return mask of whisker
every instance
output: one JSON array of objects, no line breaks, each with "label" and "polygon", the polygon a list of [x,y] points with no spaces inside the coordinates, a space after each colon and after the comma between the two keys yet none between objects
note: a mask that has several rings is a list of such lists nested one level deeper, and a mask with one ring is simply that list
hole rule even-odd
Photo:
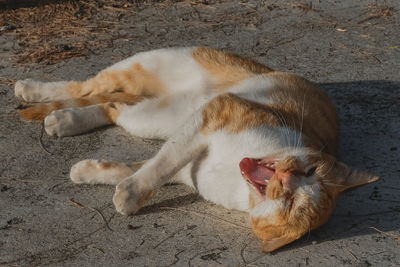
[{"label": "whisker", "polygon": [[279,112],[280,111],[274,111],[276,110],[272,109],[271,110],[279,120],[282,124],[284,129],[283,133],[285,138],[285,142],[288,143],[289,143],[289,132],[287,128],[288,126],[285,119],[283,117]]},{"label": "whisker", "polygon": [[[304,119],[305,103],[305,92],[304,90],[302,105],[301,114],[300,129],[300,134],[301,134],[303,129]],[[300,135],[297,143],[297,147],[301,146],[300,145]]]},{"label": "whisker", "polygon": [[283,115],[278,111],[279,116],[280,115],[284,122],[284,127],[285,125],[284,129],[286,134],[286,138],[285,138],[288,145],[291,146],[291,138],[289,128],[290,128],[288,123]]},{"label": "whisker", "polygon": [[[292,126],[294,130],[293,144],[294,148],[298,148],[298,147],[297,143],[300,137],[300,133],[298,133],[298,131],[296,125],[296,121],[294,117],[291,117],[291,120]],[[297,135],[299,134],[299,136]]]}]

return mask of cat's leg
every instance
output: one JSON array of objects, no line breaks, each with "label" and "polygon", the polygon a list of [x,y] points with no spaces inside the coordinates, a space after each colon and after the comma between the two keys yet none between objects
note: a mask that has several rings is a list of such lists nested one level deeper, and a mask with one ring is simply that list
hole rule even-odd
[{"label": "cat's leg", "polygon": [[149,160],[134,174],[121,181],[116,187],[116,191],[113,198],[113,201],[117,211],[125,215],[134,213],[144,204],[144,200],[149,198],[157,188],[170,181],[174,175],[188,163],[204,151],[207,147],[207,137],[201,133],[202,119],[201,112],[196,112],[162,147],[156,156]]},{"label": "cat's leg", "polygon": [[79,98],[107,93],[122,92],[134,95],[157,96],[167,92],[165,85],[161,82],[156,73],[153,73],[143,68],[141,64],[133,61],[130,66],[120,69],[115,69],[111,68],[103,70],[94,77],[82,82],[74,81],[44,82],[29,79],[17,81],[15,85],[15,95],[27,102],[40,102],[59,101],[74,98]]},{"label": "cat's leg", "polygon": [[157,96],[173,92],[179,92],[187,90],[201,90],[207,87],[208,76],[193,58],[191,53],[193,49],[189,48],[180,48],[176,49],[163,49],[140,53],[115,64],[100,72],[94,77],[82,82],[75,81],[43,82],[30,79],[17,81],[15,85],[15,95],[28,102],[43,102],[64,100],[72,98],[80,98],[86,96],[91,96],[103,93],[123,92],[136,95]]},{"label": "cat's leg", "polygon": [[[15,95],[27,102],[39,102],[60,101],[98,95],[106,93],[123,92],[135,95],[158,95],[155,93],[161,92],[160,85],[154,84],[149,81],[145,84],[141,81],[143,73],[139,73],[133,69],[128,71],[124,70],[116,71],[101,71],[98,75],[83,82],[73,81],[43,82],[30,79],[17,81],[15,85]],[[144,91],[144,85],[147,88],[153,88]]]},{"label": "cat's leg", "polygon": [[113,93],[106,93],[93,96],[74,99],[70,99],[62,101],[57,101],[45,103],[39,103],[21,110],[20,114],[22,118],[32,120],[44,120],[46,116],[50,115],[51,112],[56,110],[77,107],[83,107],[95,105],[105,103],[112,102],[116,102],[131,105],[142,101],[145,97],[124,93],[117,92]]},{"label": "cat's leg", "polygon": [[79,107],[63,109],[54,111],[44,119],[44,125],[46,133],[50,135],[63,136],[72,136],[84,133],[103,126],[114,124],[121,110],[126,105],[119,103],[106,103],[85,107]]},{"label": "cat's leg", "polygon": [[127,106],[122,109],[116,123],[133,135],[145,138],[151,138],[168,139],[180,126],[184,124],[186,120],[210,99],[212,95],[199,94],[194,92],[183,94],[184,93],[167,95],[162,97],[146,99],[139,103]]},{"label": "cat's leg", "polygon": [[[133,97],[131,103],[136,101],[140,103],[133,105],[127,105],[119,102],[115,103],[106,103],[86,107],[68,108],[54,111],[47,116],[44,121],[45,129],[49,135],[66,136],[71,136],[83,133],[102,126],[116,124],[122,127],[135,136],[140,136],[146,138],[167,138],[173,134],[179,126],[183,124],[192,113],[207,101],[210,96],[191,94],[176,94],[158,98],[145,99],[138,97]],[[32,110],[27,110],[26,114],[23,110],[22,116],[35,114],[36,118],[47,109],[38,109],[37,114]]]},{"label": "cat's leg", "polygon": [[14,88],[15,96],[20,98],[27,102],[43,102],[63,100],[71,98],[71,96],[66,89],[69,83],[69,82],[65,81],[53,82],[42,82],[30,79],[21,80],[17,81]]},{"label": "cat's leg", "polygon": [[135,173],[145,162],[123,163],[100,160],[86,159],[88,160],[83,160],[75,164],[71,167],[70,176],[71,180],[75,183],[80,184],[103,184],[116,185],[125,178]]}]

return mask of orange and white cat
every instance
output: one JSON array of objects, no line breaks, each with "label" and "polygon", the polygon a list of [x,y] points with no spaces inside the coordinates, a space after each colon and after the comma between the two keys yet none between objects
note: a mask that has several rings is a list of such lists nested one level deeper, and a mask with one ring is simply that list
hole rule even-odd
[{"label": "orange and white cat", "polygon": [[208,48],[175,48],[156,50],[137,54],[102,71],[96,76],[86,81],[41,82],[28,79],[16,82],[15,95],[28,102],[50,102],[35,105],[22,111],[20,116],[30,119],[44,119],[45,130],[49,135],[68,136],[80,134],[105,125],[117,124],[133,135],[148,138],[163,138],[167,140],[157,155],[143,163],[121,163],[98,160],[84,160],[72,166],[70,176],[74,183],[108,184],[117,185],[113,201],[118,212],[125,215],[134,213],[155,193],[156,189],[169,182],[180,182],[196,188],[205,199],[232,209],[248,211],[255,234],[263,240],[263,252],[272,251],[299,238],[306,233],[325,223],[334,209],[339,193],[347,189],[376,181],[378,177],[351,169],[334,158],[339,132],[338,118],[334,107],[326,95],[313,83],[294,75],[275,71],[258,63],[219,50]]}]

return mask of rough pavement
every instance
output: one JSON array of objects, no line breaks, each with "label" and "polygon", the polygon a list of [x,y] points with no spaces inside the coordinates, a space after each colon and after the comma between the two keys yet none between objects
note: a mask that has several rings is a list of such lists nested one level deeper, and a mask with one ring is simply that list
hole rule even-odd
[{"label": "rough pavement", "polygon": [[[123,16],[106,30],[120,35],[110,35],[112,45],[96,48],[84,57],[76,57],[47,65],[38,63],[16,63],[15,56],[25,49],[13,30],[0,32],[0,266],[11,266],[242,266],[400,266],[400,18],[400,2],[395,0],[375,1],[328,0],[324,1],[198,1],[166,2],[144,5]],[[327,224],[274,253],[261,254],[261,242],[250,232],[247,214],[228,210],[203,200],[191,190],[181,185],[164,186],[153,201],[135,216],[125,217],[116,213],[112,204],[113,188],[108,186],[74,185],[68,178],[69,168],[78,161],[89,157],[121,161],[143,160],[154,154],[163,142],[129,137],[123,130],[113,127],[75,137],[58,139],[41,134],[41,123],[20,120],[18,113],[19,101],[14,98],[13,84],[17,79],[32,78],[48,80],[85,79],[105,67],[137,52],[163,47],[201,45],[228,49],[266,64],[274,69],[296,73],[320,84],[338,106],[342,128],[339,159],[352,166],[378,175],[382,178],[379,182],[343,194],[331,219]],[[91,35],[91,40],[100,43],[106,41],[102,35]],[[53,36],[66,44],[74,45],[74,39]]]}]

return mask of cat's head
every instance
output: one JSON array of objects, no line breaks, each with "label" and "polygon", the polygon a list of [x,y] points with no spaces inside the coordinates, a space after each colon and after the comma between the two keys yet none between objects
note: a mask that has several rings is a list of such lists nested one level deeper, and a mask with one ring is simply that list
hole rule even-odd
[{"label": "cat's head", "polygon": [[298,148],[285,151],[275,155],[264,158],[244,158],[240,163],[240,168],[243,176],[247,181],[250,188],[250,199],[252,228],[255,234],[263,240],[263,252],[269,252],[279,248],[299,238],[303,235],[327,222],[336,204],[339,193],[350,188],[377,181],[379,177],[351,169],[344,164],[339,162],[331,155],[308,148]]}]

